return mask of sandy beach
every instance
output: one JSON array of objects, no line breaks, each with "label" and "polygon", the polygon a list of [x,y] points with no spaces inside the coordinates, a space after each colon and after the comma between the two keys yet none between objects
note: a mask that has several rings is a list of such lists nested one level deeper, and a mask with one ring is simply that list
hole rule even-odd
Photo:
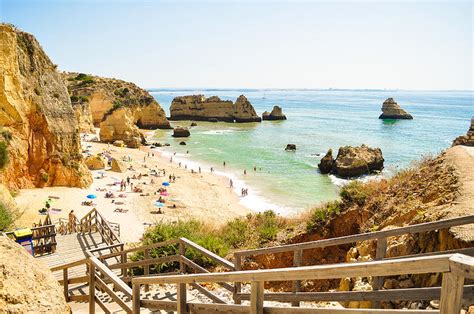
[{"label": "sandy beach", "polygon": [[[88,135],[82,144],[83,148],[88,150],[88,154],[95,155],[104,151],[109,151],[111,156],[119,160],[123,160],[128,169],[131,165],[134,170],[127,170],[122,173],[111,171],[109,167],[104,170],[92,171],[94,179],[93,184],[86,189],[62,187],[51,187],[21,190],[15,198],[22,213],[16,222],[16,226],[29,227],[34,223],[44,219],[44,215],[40,215],[38,210],[45,206],[45,202],[52,196],[50,214],[54,223],[61,218],[67,218],[70,210],[74,210],[77,217],[81,218],[95,207],[107,219],[112,222],[119,223],[121,227],[121,239],[126,242],[134,242],[139,241],[145,229],[156,222],[165,221],[174,221],[195,218],[214,225],[218,225],[224,223],[230,219],[248,214],[250,210],[239,203],[240,199],[229,187],[228,178],[211,173],[207,169],[198,174],[198,169],[194,169],[194,174],[190,169],[180,168],[176,162],[172,162],[155,150],[150,150],[148,146],[140,149],[134,149],[87,141],[96,136]],[[169,174],[176,176],[175,182],[166,187],[169,195],[163,196],[166,205],[160,209],[163,213],[159,214],[154,202],[160,197],[160,193],[155,193],[161,186],[163,182],[169,181]],[[139,187],[144,191],[140,193],[132,192],[128,185],[125,192],[120,192],[120,181],[126,179],[130,177],[134,187]],[[82,201],[90,201],[86,196],[93,193],[97,197],[92,200],[93,206],[82,205]],[[150,175],[151,169],[160,170],[165,169],[165,175],[157,176]],[[105,194],[110,191],[114,194],[115,198],[105,198]],[[142,179],[132,179],[140,174]],[[126,197],[117,197],[123,193]],[[123,208],[123,212],[115,211]]]}]

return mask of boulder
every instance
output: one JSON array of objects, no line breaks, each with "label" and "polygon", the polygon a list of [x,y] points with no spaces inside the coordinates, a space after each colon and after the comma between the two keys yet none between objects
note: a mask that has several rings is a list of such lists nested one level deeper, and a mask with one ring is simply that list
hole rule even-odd
[{"label": "boulder", "polygon": [[190,136],[190,132],[188,128],[184,127],[183,127],[177,126],[179,127],[174,128],[172,137],[188,137]]},{"label": "boulder", "polygon": [[325,156],[323,157],[318,165],[318,167],[321,173],[323,174],[327,174],[331,172],[333,168],[334,164],[334,159],[332,155],[332,149],[329,149]]},{"label": "boulder", "polygon": [[186,142],[183,141],[178,144],[180,145],[187,145]]},{"label": "boulder", "polygon": [[334,162],[333,166],[332,173],[340,177],[348,178],[349,177],[355,177],[383,170],[384,159],[380,148],[371,148],[363,144],[363,145],[356,147],[347,146],[341,147],[339,149],[337,157]]},{"label": "boulder", "polygon": [[33,258],[24,248],[7,237],[0,237],[0,300],[0,312],[5,313],[71,313],[70,309],[64,297],[62,286],[59,285],[57,280],[45,264],[38,259]]},{"label": "boulder", "polygon": [[124,163],[114,158],[111,161],[111,171],[122,173],[126,171],[126,167]]},{"label": "boulder", "polygon": [[395,102],[393,98],[387,98],[383,103],[383,105],[381,109],[382,113],[379,117],[379,119],[413,119],[413,117],[407,112],[403,109]]},{"label": "boulder", "polygon": [[117,140],[113,142],[113,145],[117,147],[121,147],[125,146],[123,141],[121,140]]},{"label": "boulder", "polygon": [[192,122],[190,125],[190,127],[196,127],[197,125],[197,123],[196,122]]},{"label": "boulder", "polygon": [[287,151],[295,151],[296,149],[296,144],[287,144],[286,148],[284,149]]},{"label": "boulder", "polygon": [[461,145],[470,146],[474,146],[474,117],[472,117],[471,120],[471,124],[469,129],[466,135],[463,135],[458,137],[453,141],[452,146]]},{"label": "boulder", "polygon": [[97,155],[95,156],[90,156],[85,159],[85,163],[89,170],[97,170],[104,169],[106,165],[105,161],[104,160],[101,156]]},{"label": "boulder", "polygon": [[100,138],[101,142],[111,143],[118,140],[123,141],[126,146],[132,148],[138,148],[144,141],[143,135],[135,125],[131,109],[127,108],[118,108],[105,116],[104,120],[100,124]]},{"label": "boulder", "polygon": [[244,95],[240,95],[235,102],[235,103],[230,100],[222,100],[216,96],[212,96],[207,98],[203,95],[189,95],[174,98],[170,108],[170,120],[191,120],[216,122],[220,121],[229,122],[260,122],[261,118],[257,115],[253,106]]},{"label": "boulder", "polygon": [[287,119],[285,115],[284,114],[283,115],[282,108],[278,106],[274,106],[272,111],[270,112],[272,113],[268,113],[268,111],[265,111],[262,115],[262,119],[265,120],[285,120]]}]

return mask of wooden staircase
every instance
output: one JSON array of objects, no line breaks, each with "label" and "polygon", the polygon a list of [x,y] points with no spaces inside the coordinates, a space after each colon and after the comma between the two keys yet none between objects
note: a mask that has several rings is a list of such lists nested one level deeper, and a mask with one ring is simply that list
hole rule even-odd
[{"label": "wooden staircase", "polygon": [[[456,226],[474,223],[474,215],[382,231],[323,240],[252,250],[235,252],[233,262],[224,259],[187,239],[182,238],[149,245],[126,249],[113,227],[94,209],[78,222],[76,238],[89,237],[94,240],[83,252],[84,258],[51,267],[64,289],[64,293],[74,312],[105,313],[170,313],[325,313],[430,313],[459,314],[462,302],[474,302],[474,285],[469,284],[474,277],[474,248],[429,253],[393,258],[385,258],[387,238],[410,233],[431,232]],[[316,248],[353,243],[367,240],[377,240],[377,260],[366,262],[311,266],[302,264],[302,257],[305,251]],[[317,309],[304,307],[301,302],[369,300],[377,307],[383,300],[428,300],[441,299],[441,310],[428,311],[381,310],[377,308],[352,310],[346,309]],[[373,277],[374,291],[322,292],[301,292],[300,281],[305,280],[359,277]],[[398,289],[382,289],[383,277],[410,274],[440,273],[443,279],[441,287]],[[294,252],[294,267],[289,268],[245,271],[240,270],[244,259],[255,255],[280,253]],[[223,267],[224,272],[212,273],[186,257],[187,249],[202,255]],[[264,281],[293,281],[293,292],[264,292]],[[207,288],[203,283],[213,283],[229,293],[230,298],[223,298]],[[156,273],[156,265],[176,265],[175,272]],[[165,247],[174,248],[175,255],[156,255],[156,249]],[[283,302],[287,307],[274,307],[273,302]],[[242,290],[242,283],[249,283],[251,289]],[[62,252],[60,236],[58,240],[58,253]]]}]

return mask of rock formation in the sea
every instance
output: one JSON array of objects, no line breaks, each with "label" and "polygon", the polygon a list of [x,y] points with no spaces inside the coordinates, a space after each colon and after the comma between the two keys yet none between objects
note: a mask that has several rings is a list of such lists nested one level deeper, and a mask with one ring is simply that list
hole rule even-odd
[{"label": "rock formation in the sea", "polygon": [[35,38],[30,34],[20,31],[10,25],[0,24],[0,45],[1,49],[0,58],[0,142],[6,143],[9,158],[9,162],[0,174],[0,180],[14,189],[38,186],[67,186],[84,187],[89,185],[92,181],[92,177],[82,158],[79,131],[74,111],[70,101],[66,86],[60,74]]},{"label": "rock formation in the sea", "polygon": [[284,149],[287,151],[296,151],[296,144],[287,144],[286,148]]},{"label": "rock formation in the sea", "polygon": [[282,108],[278,106],[274,106],[272,111],[271,112],[265,111],[262,115],[262,120],[287,120],[286,115],[283,114],[282,109]]},{"label": "rock formation in the sea", "polygon": [[100,127],[101,141],[106,142],[112,142],[116,140],[123,140],[128,147],[136,147],[140,145],[136,138],[140,138],[138,128],[153,129],[167,129],[171,128],[164,111],[156,100],[145,90],[132,83],[112,78],[106,78],[79,73],[62,73],[67,84],[71,100],[82,132],[91,132],[96,127]]},{"label": "rock formation in the sea", "polygon": [[0,312],[5,313],[71,313],[70,309],[64,297],[63,289],[48,268],[40,261],[34,258],[21,246],[8,238],[0,236],[0,278]]},{"label": "rock formation in the sea", "polygon": [[172,136],[175,137],[188,137],[190,136],[190,132],[188,128],[179,126],[175,128],[174,128]]},{"label": "rock formation in the sea", "polygon": [[387,98],[383,103],[382,109],[382,113],[379,117],[379,119],[413,119],[412,115],[411,115],[399,106],[397,102],[395,102],[393,98]]},{"label": "rock formation in the sea", "polygon": [[461,145],[470,146],[474,146],[474,117],[472,117],[471,120],[471,124],[469,129],[466,135],[463,135],[458,137],[453,141],[452,146]]},{"label": "rock formation in the sea", "polygon": [[327,174],[331,172],[333,168],[334,164],[334,159],[332,155],[332,149],[329,149],[325,156],[323,157],[318,165],[318,167],[321,173],[323,174]]},{"label": "rock formation in the sea", "polygon": [[323,157],[318,165],[320,172],[324,174],[331,173],[344,178],[355,177],[380,171],[383,169],[384,159],[380,148],[371,148],[363,144],[363,145],[356,147],[348,146],[340,147],[336,159],[333,159],[332,154],[332,150],[330,149],[327,154]]},{"label": "rock formation in the sea", "polygon": [[188,96],[181,96],[173,99],[170,109],[170,120],[192,120],[216,122],[218,121],[231,122],[261,122],[261,118],[257,115],[253,106],[244,95],[239,96],[235,102],[235,103],[229,100],[222,100],[218,97],[214,96],[207,98],[203,95],[192,95]]}]

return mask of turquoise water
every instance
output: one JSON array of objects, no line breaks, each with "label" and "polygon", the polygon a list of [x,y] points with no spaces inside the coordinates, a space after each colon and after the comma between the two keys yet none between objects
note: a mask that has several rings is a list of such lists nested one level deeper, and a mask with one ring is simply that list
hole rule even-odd
[{"label": "turquoise water", "polygon": [[[237,193],[242,187],[248,187],[250,196],[242,199],[244,204],[257,210],[271,208],[281,212],[292,213],[319,203],[337,198],[337,178],[319,174],[317,170],[319,159],[331,148],[337,152],[339,146],[364,144],[382,149],[385,160],[385,174],[388,175],[427,154],[435,154],[448,147],[454,138],[465,133],[469,127],[470,119],[474,114],[473,91],[404,91],[340,90],[152,90],[152,95],[157,99],[168,114],[171,101],[176,96],[201,93],[207,96],[217,95],[223,99],[234,99],[244,93],[254,106],[259,115],[277,104],[282,106],[288,120],[245,124],[197,122],[198,126],[191,129],[191,138],[185,139],[187,146],[177,145],[183,139],[172,139],[170,131],[157,130],[156,137],[172,144],[168,151],[177,153],[177,159],[197,169],[193,161],[199,163],[206,172],[211,165],[219,172],[223,172],[235,179]],[[414,120],[384,121],[378,119],[383,100],[392,96],[400,105],[414,116]],[[289,142],[297,145],[297,152],[287,152],[283,149]],[[173,124],[189,126],[190,122],[181,121]],[[221,164],[226,161],[225,169]],[[258,171],[253,171],[254,165]],[[248,174],[243,174],[245,168]]]}]

